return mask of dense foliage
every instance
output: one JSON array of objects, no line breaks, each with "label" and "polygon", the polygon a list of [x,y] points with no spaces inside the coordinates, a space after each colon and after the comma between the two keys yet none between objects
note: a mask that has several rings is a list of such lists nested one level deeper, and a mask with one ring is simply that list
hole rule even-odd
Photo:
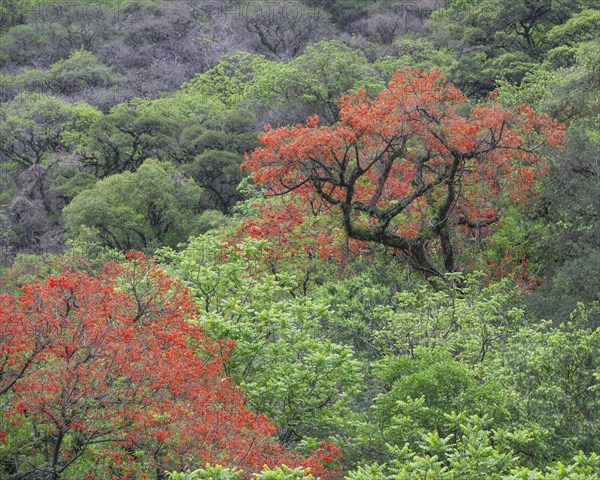
[{"label": "dense foliage", "polygon": [[97,478],[103,475],[140,475],[145,479],[151,471],[161,478],[166,469],[182,469],[199,461],[218,461],[245,469],[298,460],[286,454],[271,438],[274,428],[265,416],[247,410],[241,393],[223,370],[223,359],[227,359],[231,342],[210,340],[204,330],[193,323],[197,310],[186,290],[140,254],[135,254],[124,265],[108,264],[97,278],[75,273],[47,277],[43,283],[26,285],[18,295],[2,295],[0,318],[2,322],[0,393],[5,415],[2,426],[2,459],[6,474],[20,478]]},{"label": "dense foliage", "polygon": [[427,256],[427,245],[435,240],[440,243],[445,271],[456,271],[456,231],[461,225],[467,236],[484,236],[501,217],[503,196],[523,203],[534,188],[535,178],[544,172],[545,163],[533,152],[547,141],[553,147],[562,142],[561,128],[547,117],[538,117],[527,107],[507,111],[493,104],[476,106],[466,118],[457,112],[467,98],[436,71],[426,74],[419,71],[399,70],[388,87],[370,101],[363,90],[339,99],[340,121],[330,127],[318,128],[319,117],[308,118],[305,126],[283,127],[268,131],[259,138],[264,146],[248,155],[243,166],[254,173],[253,178],[267,187],[267,193],[273,195],[290,192],[299,195],[317,211],[337,212],[348,236],[357,240],[375,242],[397,249],[405,255],[410,265],[428,277],[440,274]]},{"label": "dense foliage", "polygon": [[405,479],[592,480],[600,477],[600,169],[600,11],[595,0],[332,0],[112,1],[3,0],[0,6],[0,478],[11,480],[83,479],[303,479],[392,480]]}]

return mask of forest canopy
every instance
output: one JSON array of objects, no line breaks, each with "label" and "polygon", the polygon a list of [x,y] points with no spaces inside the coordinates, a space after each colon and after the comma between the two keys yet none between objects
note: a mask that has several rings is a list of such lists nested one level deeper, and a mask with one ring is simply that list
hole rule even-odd
[{"label": "forest canopy", "polygon": [[2,0],[0,14],[0,478],[10,480],[151,479],[391,480],[408,479],[587,480],[600,478],[600,194],[600,10],[596,1],[514,0],[134,0]]}]

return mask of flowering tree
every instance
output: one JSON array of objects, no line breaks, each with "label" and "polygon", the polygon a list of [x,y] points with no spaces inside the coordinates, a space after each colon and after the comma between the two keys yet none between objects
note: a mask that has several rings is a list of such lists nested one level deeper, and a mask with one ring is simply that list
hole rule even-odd
[{"label": "flowering tree", "polygon": [[69,478],[125,478],[132,475],[141,478],[164,478],[166,470],[179,470],[214,462],[245,470],[260,469],[264,465],[312,466],[318,472],[322,461],[339,454],[328,444],[309,458],[301,459],[282,449],[272,438],[275,428],[264,415],[257,415],[246,409],[244,396],[222,372],[223,352],[232,346],[210,338],[193,321],[196,309],[186,290],[141,255],[136,254],[124,265],[110,265],[96,279],[79,272],[48,278],[43,283],[25,286],[20,295],[3,295],[0,300],[0,402],[6,415],[0,424],[2,474],[21,478],[30,476],[59,479],[68,472]]},{"label": "flowering tree", "polygon": [[[477,105],[468,112],[467,98],[438,72],[399,70],[387,88],[371,101],[362,90],[339,99],[340,121],[331,126],[319,126],[318,116],[310,117],[304,125],[270,128],[258,138],[264,145],[246,156],[244,167],[253,173],[254,180],[265,185],[269,194],[278,195],[291,192],[299,196],[317,212],[338,217],[348,236],[356,240],[379,243],[402,251],[411,266],[429,278],[456,270],[456,251],[461,236],[470,231],[484,232],[502,217],[501,199],[508,196],[523,202],[534,190],[535,178],[545,172],[546,166],[538,152],[541,145],[562,146],[564,128],[546,116],[538,116],[526,105],[513,109],[502,108],[493,97],[489,103]],[[430,258],[433,247],[441,253],[443,269]]]}]

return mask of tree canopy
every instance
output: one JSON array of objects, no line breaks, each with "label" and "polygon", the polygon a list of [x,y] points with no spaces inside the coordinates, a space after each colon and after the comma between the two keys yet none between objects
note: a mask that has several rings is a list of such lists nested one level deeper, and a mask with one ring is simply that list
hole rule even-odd
[{"label": "tree canopy", "polygon": [[445,271],[455,271],[458,235],[485,231],[501,218],[503,198],[510,197],[523,201],[535,191],[535,179],[547,169],[538,151],[545,143],[554,148],[562,145],[564,128],[547,116],[535,114],[531,108],[524,105],[515,109],[504,109],[493,99],[488,103],[475,106],[466,115],[466,97],[438,72],[399,70],[389,86],[370,101],[363,90],[340,98],[340,121],[331,126],[320,126],[318,117],[310,117],[304,125],[270,128],[258,138],[264,146],[247,155],[244,165],[256,181],[265,185],[269,194],[277,195],[292,192],[303,197],[316,211],[340,216],[347,235],[357,240],[375,242],[397,249],[405,255],[412,266],[426,276],[439,276],[441,271],[428,256],[431,243],[438,242]]},{"label": "tree canopy", "polygon": [[114,1],[0,0],[0,478],[8,480],[199,480],[409,480],[599,480],[600,474],[599,344],[600,340],[600,10],[597,0],[324,0]]},{"label": "tree canopy", "polygon": [[132,254],[125,265],[107,265],[103,273],[95,278],[77,272],[49,277],[43,282],[27,285],[18,295],[2,294],[0,317],[3,326],[0,338],[0,399],[9,416],[3,419],[0,435],[4,444],[2,458],[9,475],[36,476],[59,479],[68,471],[71,476],[111,474],[147,476],[147,471],[156,471],[159,479],[167,469],[180,469],[201,459],[251,469],[286,461],[291,465],[295,460],[270,440],[275,427],[262,415],[257,415],[247,410],[242,394],[223,372],[223,357],[234,344],[209,339],[203,329],[192,323],[198,311],[185,290],[141,254]]}]

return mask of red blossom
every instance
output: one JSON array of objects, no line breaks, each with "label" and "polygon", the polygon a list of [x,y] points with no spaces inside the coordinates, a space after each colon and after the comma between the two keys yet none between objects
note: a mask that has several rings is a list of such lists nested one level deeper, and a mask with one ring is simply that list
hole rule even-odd
[{"label": "red blossom", "polygon": [[[439,245],[446,272],[455,270],[455,251],[460,242],[461,227],[483,231],[501,219],[503,196],[522,203],[535,192],[535,183],[548,169],[539,152],[543,144],[560,149],[564,142],[564,126],[544,115],[537,115],[527,104],[513,109],[502,108],[495,97],[465,113],[466,97],[437,71],[426,72],[400,69],[387,88],[371,101],[362,90],[339,99],[340,121],[332,126],[320,126],[317,117],[310,117],[304,125],[268,129],[259,138],[263,146],[246,155],[243,167],[273,195],[290,193],[306,205],[317,206],[318,214],[329,216],[353,239],[380,243],[403,252],[413,267],[428,276],[441,274],[428,257],[427,245]],[[249,227],[267,234],[280,235],[299,223],[298,215],[282,215],[274,226],[267,211]],[[266,230],[260,222],[273,225]]]},{"label": "red blossom", "polygon": [[[115,478],[143,478],[145,466],[130,452],[143,450],[154,463],[153,471],[184,468],[190,461],[216,463],[240,467],[246,472],[259,471],[263,465],[300,465],[306,461],[320,464],[319,453],[306,460],[286,451],[272,439],[276,428],[265,416],[248,411],[243,393],[223,374],[221,353],[234,345],[209,338],[201,327],[190,321],[197,315],[197,308],[186,290],[140,253],[130,253],[125,265],[108,264],[103,274],[94,278],[82,273],[71,273],[49,278],[40,284],[25,285],[19,295],[2,295],[0,303],[0,387],[5,412],[14,427],[33,428],[31,436],[38,435],[52,472],[61,474],[82,451],[89,450],[99,459],[98,465]],[[10,429],[0,432],[0,443],[5,443]]]}]

